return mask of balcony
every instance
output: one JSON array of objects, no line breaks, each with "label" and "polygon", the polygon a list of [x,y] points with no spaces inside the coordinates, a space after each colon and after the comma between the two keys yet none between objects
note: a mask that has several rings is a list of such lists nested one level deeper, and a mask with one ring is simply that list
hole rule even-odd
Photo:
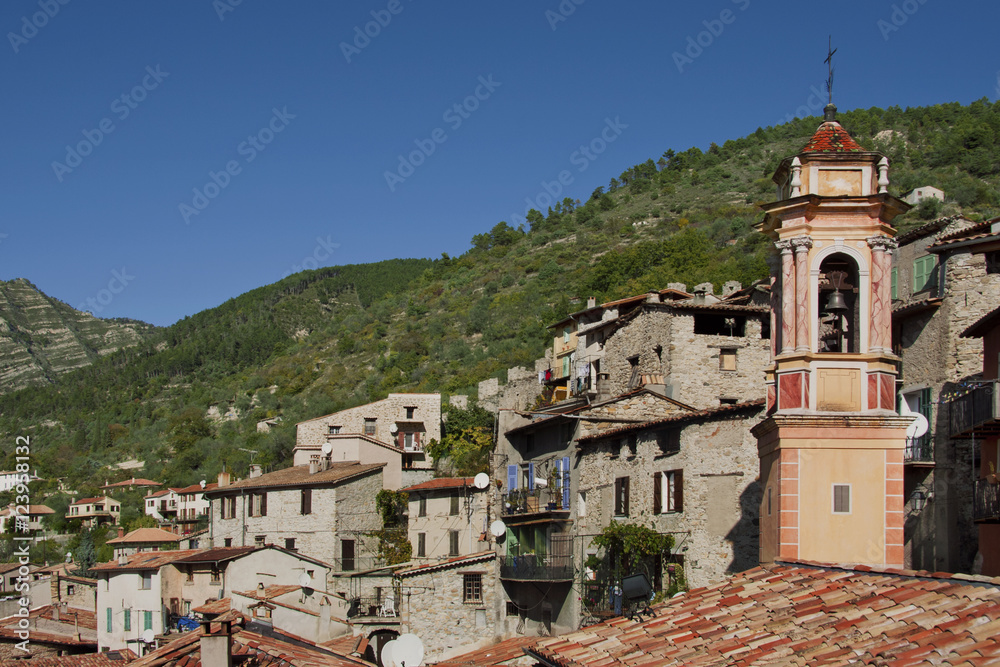
[{"label": "balcony", "polygon": [[927,433],[922,436],[915,438],[907,438],[904,451],[904,463],[920,466],[934,465],[933,436],[931,433]]},{"label": "balcony", "polygon": [[572,581],[574,577],[574,569],[571,556],[550,556],[528,554],[519,556],[507,556],[501,561],[500,570],[500,578],[509,580],[522,581]]},{"label": "balcony", "polygon": [[347,615],[349,619],[356,622],[362,619],[389,618],[399,618],[399,607],[395,599],[375,596],[370,597],[359,597],[351,599]]},{"label": "balcony", "polygon": [[971,436],[974,432],[978,435],[993,435],[1000,434],[1000,425],[998,405],[998,394],[995,390],[994,382],[989,382],[972,390],[968,393],[949,402],[950,428],[951,437],[956,438]]},{"label": "balcony", "polygon": [[512,491],[505,495],[501,513],[504,518],[515,517],[519,515],[536,515],[540,513],[552,513],[554,519],[568,518],[570,506],[563,506],[563,493],[559,490],[551,491],[546,488],[537,488],[532,490],[524,490],[520,489]]},{"label": "balcony", "polygon": [[977,479],[974,484],[974,521],[979,522],[1000,522],[1000,485],[995,483],[991,483],[985,479]]}]

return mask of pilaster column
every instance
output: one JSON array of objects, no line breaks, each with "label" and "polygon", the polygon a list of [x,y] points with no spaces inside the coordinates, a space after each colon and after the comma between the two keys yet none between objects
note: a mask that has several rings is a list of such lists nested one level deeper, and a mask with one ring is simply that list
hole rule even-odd
[{"label": "pilaster column", "polygon": [[781,252],[781,271],[779,279],[781,288],[780,321],[780,353],[784,354],[794,352],[795,318],[795,286],[794,263],[791,242],[787,240],[782,240],[775,243],[776,248]]},{"label": "pilaster column", "polygon": [[891,351],[891,251],[899,244],[890,237],[877,235],[868,238],[867,242],[872,251],[871,276],[871,303],[869,349],[873,352],[887,353]]},{"label": "pilaster column", "polygon": [[811,349],[809,338],[809,288],[808,253],[813,244],[812,239],[808,236],[802,236],[791,239],[791,243],[794,249],[795,257],[795,352],[807,352]]}]

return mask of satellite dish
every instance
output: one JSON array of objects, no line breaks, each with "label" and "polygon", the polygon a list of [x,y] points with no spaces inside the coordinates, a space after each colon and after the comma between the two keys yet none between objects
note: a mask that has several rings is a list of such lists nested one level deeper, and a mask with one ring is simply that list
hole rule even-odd
[{"label": "satellite dish", "polygon": [[65,556],[65,562],[68,563],[72,563],[73,561],[73,557],[72,552],[67,552]]},{"label": "satellite dish", "polygon": [[422,664],[424,653],[424,647],[422,642],[417,635],[410,633],[406,633],[401,635],[394,640],[395,645],[392,654],[392,661],[396,667],[417,667]]},{"label": "satellite dish", "polygon": [[332,452],[333,448],[332,443],[326,442],[322,444],[321,450],[324,455],[328,455]]},{"label": "satellite dish", "polygon": [[484,489],[490,486],[490,479],[488,473],[480,473],[475,476],[473,483],[476,489]]},{"label": "satellite dish", "polygon": [[393,639],[382,646],[380,653],[378,657],[382,667],[395,667],[394,657],[395,648],[397,643],[395,639]]},{"label": "satellite dish", "polygon": [[535,477],[534,481],[536,486],[546,488],[548,483],[546,479],[538,477]]},{"label": "satellite dish", "polygon": [[928,430],[929,425],[927,419],[924,415],[917,413],[911,413],[907,416],[915,417],[913,421],[906,429],[906,436],[909,438],[917,438],[923,436]]},{"label": "satellite dish", "polygon": [[305,588],[309,588],[311,583],[311,577],[307,573],[304,572],[300,574],[298,581],[301,587]]},{"label": "satellite dish", "polygon": [[398,432],[399,428],[397,424],[393,423],[390,427],[390,432],[394,434]]},{"label": "satellite dish", "polygon": [[144,643],[150,644],[154,642],[155,636],[155,632],[151,629],[147,629],[142,632],[141,636]]},{"label": "satellite dish", "polygon": [[505,523],[501,520],[495,520],[490,526],[490,531],[493,536],[498,538],[506,534],[506,527]]},{"label": "satellite dish", "polygon": [[206,480],[202,479],[199,483],[200,488],[203,490],[205,489],[207,484]]}]

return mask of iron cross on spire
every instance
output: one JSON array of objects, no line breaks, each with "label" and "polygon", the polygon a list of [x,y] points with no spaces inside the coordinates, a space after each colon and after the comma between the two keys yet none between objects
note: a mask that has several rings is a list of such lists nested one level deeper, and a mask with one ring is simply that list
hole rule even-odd
[{"label": "iron cross on spire", "polygon": [[828,93],[828,103],[832,104],[832,93],[834,74],[834,69],[832,65],[832,59],[837,50],[838,49],[832,49],[832,35],[830,35],[828,43],[828,55],[824,62],[828,65],[828,78],[826,82],[826,86]]}]

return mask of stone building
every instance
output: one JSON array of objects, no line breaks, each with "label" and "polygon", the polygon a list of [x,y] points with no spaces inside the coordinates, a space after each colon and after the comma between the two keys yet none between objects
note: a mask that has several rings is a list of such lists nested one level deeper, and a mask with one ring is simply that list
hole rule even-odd
[{"label": "stone building", "polygon": [[[385,487],[395,489],[427,480],[432,476],[433,460],[425,451],[425,446],[432,440],[441,440],[441,396],[436,394],[390,394],[386,399],[297,423],[296,429],[296,443],[293,453],[293,465],[306,465],[325,456],[332,461],[359,461],[363,463],[385,463]],[[329,454],[323,451],[328,444]]]},{"label": "stone building", "polygon": [[976,553],[976,528],[973,522],[973,438],[952,439],[946,402],[980,377],[983,367],[982,347],[979,340],[961,337],[961,333],[1000,302],[1000,269],[993,253],[983,250],[995,235],[992,222],[977,224],[959,216],[938,219],[899,236],[893,267],[893,350],[901,358],[899,394],[910,411],[925,415],[930,425],[926,435],[909,439],[904,454],[906,517],[904,527],[906,566],[935,571],[971,571]]},{"label": "stone building", "polygon": [[376,507],[376,495],[382,488],[382,463],[362,464],[355,462],[334,462],[292,467],[264,474],[256,466],[248,479],[230,482],[227,473],[220,474],[217,488],[205,492],[211,503],[211,541],[214,546],[248,546],[274,544],[335,565],[336,569],[349,571],[374,565],[373,538],[367,534],[381,528],[381,519]]},{"label": "stone building", "polygon": [[[604,424],[605,429],[577,438],[579,483],[573,529],[580,538],[575,559],[578,571],[589,555],[599,555],[586,536],[596,535],[613,521],[644,526],[674,537],[674,563],[683,569],[690,587],[705,586],[758,564],[758,534],[756,526],[760,499],[756,442],[748,430],[762,418],[764,400],[693,412],[685,411],[660,419],[629,425]],[[594,582],[583,576],[587,611],[597,618],[605,610],[607,581],[598,584],[596,575]],[[656,591],[665,589],[666,562],[649,563],[647,575]]]},{"label": "stone building", "polygon": [[424,644],[424,663],[429,664],[467,650],[478,642],[491,643],[502,633],[500,597],[496,576],[496,554],[491,550],[483,552],[401,570],[396,575],[401,597],[400,610],[400,630],[418,635]]},{"label": "stone building", "polygon": [[408,533],[415,560],[447,558],[482,552],[486,547],[485,542],[488,489],[476,489],[471,478],[437,478],[403,489],[409,494],[408,509]]}]

